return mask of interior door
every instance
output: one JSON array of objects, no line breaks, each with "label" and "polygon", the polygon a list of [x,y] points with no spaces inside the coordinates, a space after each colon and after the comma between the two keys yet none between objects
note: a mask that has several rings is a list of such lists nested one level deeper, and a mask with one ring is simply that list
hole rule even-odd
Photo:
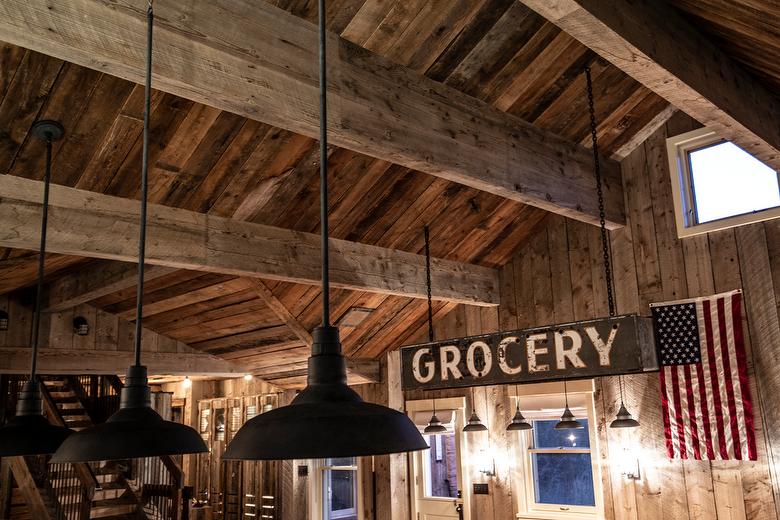
[{"label": "interior door", "polygon": [[425,437],[431,449],[417,452],[414,454],[415,461],[414,465],[415,499],[418,520],[463,520],[463,502],[461,498],[462,482],[460,444],[460,428],[451,428],[445,433]]}]

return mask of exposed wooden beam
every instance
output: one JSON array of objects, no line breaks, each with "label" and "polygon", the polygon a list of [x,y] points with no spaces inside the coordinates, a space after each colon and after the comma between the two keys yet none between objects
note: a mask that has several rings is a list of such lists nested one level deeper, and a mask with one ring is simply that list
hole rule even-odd
[{"label": "exposed wooden beam", "polygon": [[625,158],[639,146],[643,143],[672,117],[678,110],[675,106],[670,104],[663,110],[654,117],[638,131],[627,141],[612,153],[611,157],[616,160],[621,160]]},{"label": "exposed wooden beam", "polygon": [[[320,284],[320,239],[317,235],[201,214],[185,210],[150,204],[148,220],[147,264],[311,284]],[[58,253],[131,262],[136,262],[139,210],[137,201],[60,186],[51,186],[47,249]],[[425,259],[420,255],[331,238],[331,281],[334,287],[412,297],[426,298]],[[41,182],[8,175],[0,176],[0,246],[38,250],[39,232]],[[493,306],[499,303],[498,273],[495,269],[439,259],[432,259],[433,296],[437,299],[462,303]]]},{"label": "exposed wooden beam", "polygon": [[313,340],[311,334],[287,308],[273,293],[264,282],[258,279],[246,278],[245,281],[268,306],[293,332],[304,344],[311,346]]},{"label": "exposed wooden beam", "polygon": [[[328,35],[330,141],[336,145],[580,220],[596,223],[598,212],[593,190],[592,157],[587,149],[406,68],[348,42],[334,34]],[[246,0],[199,1],[183,0],[156,4],[154,83],[157,89],[311,137],[318,136],[317,26],[265,2]],[[0,39],[21,46],[129,80],[142,83],[144,66],[145,3],[132,0],[72,0],[55,4],[47,0],[4,0],[0,5]],[[604,157],[607,219],[611,229],[625,224],[619,167],[614,161]]]},{"label": "exposed wooden beam", "polygon": [[[54,348],[40,348],[38,358],[38,370],[39,374],[77,375],[100,374],[111,374],[122,375],[134,361],[133,351],[68,349]],[[218,377],[238,377],[249,372],[237,365],[209,354],[190,352],[143,352],[143,364],[148,367],[150,374],[161,374]],[[0,373],[24,374],[29,372],[30,352],[29,347],[0,347]]]},{"label": "exposed wooden beam", "polygon": [[724,138],[729,139],[776,169],[780,169],[780,99],[732,60],[669,4],[655,0],[520,0],[527,5],[656,93],[703,124],[712,127]]},{"label": "exposed wooden beam", "polygon": [[[137,283],[137,265],[126,263],[119,263],[106,261],[96,265],[92,265],[87,268],[58,278],[47,286],[44,301],[47,302],[45,310],[51,312],[59,312],[86,303],[127,288],[134,287]],[[147,282],[174,272],[173,268],[151,265],[145,269],[145,278]]]}]

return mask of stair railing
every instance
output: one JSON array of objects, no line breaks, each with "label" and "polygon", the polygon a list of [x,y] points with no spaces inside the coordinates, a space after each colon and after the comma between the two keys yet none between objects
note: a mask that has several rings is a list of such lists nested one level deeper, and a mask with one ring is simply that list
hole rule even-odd
[{"label": "stair railing", "polygon": [[[91,504],[95,490],[100,485],[89,464],[79,463],[71,464],[49,464],[46,473],[46,488],[51,487],[59,508],[64,516],[55,518],[61,518],[69,520],[80,519],[88,520],[90,516]],[[39,376],[44,412],[52,423],[61,426],[67,426],[65,421],[42,378]]]}]

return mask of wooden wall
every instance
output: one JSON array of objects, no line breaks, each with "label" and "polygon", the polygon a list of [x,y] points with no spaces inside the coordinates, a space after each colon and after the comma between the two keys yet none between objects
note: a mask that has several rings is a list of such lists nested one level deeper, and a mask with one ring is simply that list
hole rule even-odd
[{"label": "wooden wall", "polygon": [[[609,430],[605,425],[615,416],[618,398],[617,377],[596,380],[596,408],[606,519],[755,520],[777,518],[777,480],[772,480],[780,446],[780,410],[774,398],[780,394],[780,375],[774,369],[780,360],[777,302],[780,283],[780,220],[750,225],[678,241],[676,235],[664,138],[695,128],[696,124],[684,115],[673,119],[622,162],[629,225],[610,236],[618,312],[649,314],[649,303],[711,294],[741,287],[745,291],[750,380],[757,411],[758,462],[717,462],[668,460],[665,454],[658,377],[655,373],[626,378],[626,404],[640,419],[642,427],[629,433]],[[502,302],[499,311],[460,306],[437,324],[437,338],[452,337],[604,316],[608,313],[598,228],[551,215],[543,228],[523,244],[510,263],[502,269]],[[514,440],[503,430],[513,414],[507,386],[486,387],[491,410],[490,441],[497,454],[497,477],[484,477],[473,468],[467,468],[473,482],[489,482],[491,494],[471,496],[472,519],[510,519],[516,511],[513,486],[520,477],[513,459]],[[634,482],[623,477],[618,462],[628,449],[639,455],[643,479]],[[435,393],[406,393],[406,399],[431,398]],[[482,391],[476,393],[478,411],[484,409]],[[438,392],[438,396],[465,395],[462,391]],[[481,448],[470,443],[468,453]]]}]

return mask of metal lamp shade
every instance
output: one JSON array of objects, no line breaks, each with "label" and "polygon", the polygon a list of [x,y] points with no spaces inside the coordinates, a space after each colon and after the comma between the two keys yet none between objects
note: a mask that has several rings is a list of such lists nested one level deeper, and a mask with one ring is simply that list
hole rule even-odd
[{"label": "metal lamp shade", "polygon": [[0,457],[50,454],[55,452],[63,442],[73,431],[67,428],[53,425],[42,415],[42,404],[39,383],[32,381],[27,381],[24,386],[19,398],[16,415],[4,427],[0,428]]},{"label": "metal lamp shade", "polygon": [[487,431],[488,429],[481,421],[476,412],[472,412],[471,416],[468,421],[466,426],[463,428],[463,432],[468,433],[474,432]]},{"label": "metal lamp shade", "polygon": [[404,413],[379,405],[365,402],[346,383],[346,363],[340,352],[338,330],[333,327],[318,327],[313,334],[314,341],[308,369],[308,385],[290,404],[259,415],[246,422],[229,444],[223,456],[223,460],[278,460],[364,456],[406,452],[427,449],[428,445],[412,421]]},{"label": "metal lamp shade", "polygon": [[428,425],[424,428],[423,433],[429,435],[433,435],[437,434],[446,433],[447,429],[441,422],[437,416],[433,414],[430,419]]},{"label": "metal lamp shade", "polygon": [[630,428],[639,427],[640,423],[635,419],[632,416],[628,411],[622,402],[616,418],[610,425],[610,428]]},{"label": "metal lamp shade", "polygon": [[584,428],[583,424],[577,421],[575,417],[567,406],[564,411],[562,415],[561,419],[554,427],[554,429],[580,429]]},{"label": "metal lamp shade", "polygon": [[126,380],[126,385],[122,390],[119,410],[104,423],[88,428],[69,437],[52,458],[52,462],[59,463],[125,459],[207,452],[207,447],[199,434],[191,427],[165,420],[150,406],[150,389],[147,383],[146,367],[135,365],[129,368]]},{"label": "metal lamp shade", "polygon": [[530,430],[534,428],[524,417],[521,412],[518,408],[511,422],[506,429],[508,431],[517,431]]}]

